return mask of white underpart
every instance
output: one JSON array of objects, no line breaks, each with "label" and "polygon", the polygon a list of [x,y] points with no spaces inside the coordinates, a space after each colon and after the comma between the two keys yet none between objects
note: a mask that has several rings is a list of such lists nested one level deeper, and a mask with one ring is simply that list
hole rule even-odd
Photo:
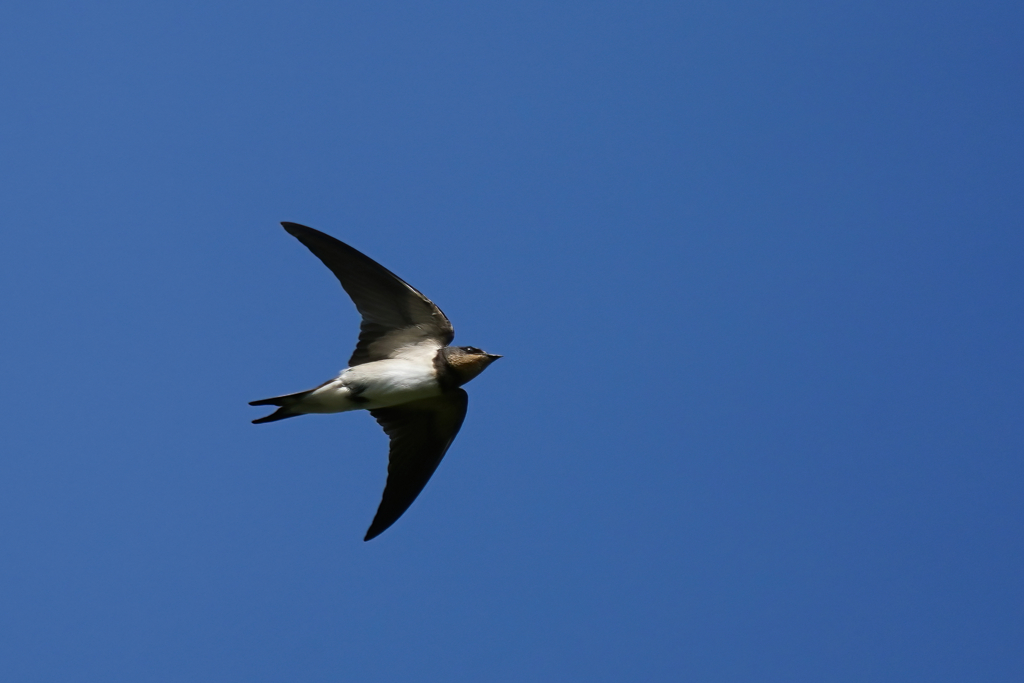
[{"label": "white underpart", "polygon": [[435,331],[415,325],[407,328],[391,330],[370,344],[368,349],[373,357],[382,358],[418,358],[428,353],[431,361],[441,346],[438,342]]},{"label": "white underpart", "polygon": [[338,377],[313,391],[292,408],[299,412],[314,413],[331,413],[362,409],[381,408],[439,395],[441,391],[437,381],[433,360],[440,346],[434,342],[404,347],[395,357],[358,365],[343,370]]},{"label": "white underpart", "polygon": [[435,339],[431,338],[420,341],[414,343],[410,343],[394,350],[389,356],[391,358],[408,360],[426,364],[432,368],[434,359],[438,351],[443,346]]}]

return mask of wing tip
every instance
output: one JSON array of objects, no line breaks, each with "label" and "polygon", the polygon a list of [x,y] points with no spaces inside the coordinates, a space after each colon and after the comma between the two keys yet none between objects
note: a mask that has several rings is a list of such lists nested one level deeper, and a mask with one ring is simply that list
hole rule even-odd
[{"label": "wing tip", "polygon": [[382,528],[377,528],[377,526],[374,522],[367,531],[364,537],[364,542],[370,541],[378,536],[386,530],[390,525],[386,526]]}]

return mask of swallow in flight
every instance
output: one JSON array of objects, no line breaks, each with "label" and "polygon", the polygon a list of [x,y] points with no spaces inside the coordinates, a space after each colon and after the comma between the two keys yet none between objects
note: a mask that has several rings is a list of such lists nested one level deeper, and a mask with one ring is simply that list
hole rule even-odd
[{"label": "swallow in flight", "polygon": [[312,413],[331,413],[367,409],[390,438],[388,476],[381,503],[364,539],[368,541],[389,528],[409,507],[427,483],[459,431],[466,413],[469,398],[461,386],[477,376],[500,356],[469,346],[449,346],[454,337],[453,327],[443,312],[420,292],[365,255],[329,235],[296,223],[282,222],[284,229],[299,240],[332,271],[353,301],[362,318],[358,343],[347,367],[338,376],[310,390],[251,402],[253,406],[278,406],[276,412],[252,422],[265,423]]}]

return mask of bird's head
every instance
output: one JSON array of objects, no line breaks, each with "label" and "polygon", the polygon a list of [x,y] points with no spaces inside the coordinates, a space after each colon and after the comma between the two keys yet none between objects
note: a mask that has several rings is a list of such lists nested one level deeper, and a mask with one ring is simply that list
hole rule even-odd
[{"label": "bird's head", "polygon": [[484,352],[479,348],[468,346],[446,347],[444,351],[445,359],[458,379],[460,385],[465,384],[477,376],[492,363],[503,356]]}]

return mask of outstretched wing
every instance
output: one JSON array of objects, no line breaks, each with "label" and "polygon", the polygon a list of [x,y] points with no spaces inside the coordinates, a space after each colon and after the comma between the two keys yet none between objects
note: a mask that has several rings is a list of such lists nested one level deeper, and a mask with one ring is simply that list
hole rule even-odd
[{"label": "outstretched wing", "polygon": [[467,410],[468,396],[463,389],[455,389],[440,396],[370,411],[390,438],[388,477],[381,503],[364,539],[368,541],[386,530],[405,512],[422,490],[436,469],[460,429]]},{"label": "outstretched wing", "polygon": [[296,223],[282,222],[283,227],[301,242],[333,272],[353,301],[362,318],[359,342],[348,364],[352,366],[396,356],[401,349],[418,344],[435,344],[439,347],[450,344],[454,337],[453,327],[442,311],[422,294],[385,268],[360,252],[332,237],[316,230]]}]

